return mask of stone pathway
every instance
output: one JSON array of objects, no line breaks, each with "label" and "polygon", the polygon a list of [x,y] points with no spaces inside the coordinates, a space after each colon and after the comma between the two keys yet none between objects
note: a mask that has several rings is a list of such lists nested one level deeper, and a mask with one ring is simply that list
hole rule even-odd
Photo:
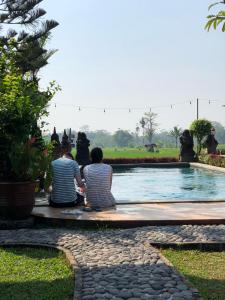
[{"label": "stone pathway", "polygon": [[151,243],[180,243],[195,242],[199,243],[210,242],[214,242],[225,243],[225,225],[205,226],[197,226],[185,225],[183,226],[156,226],[122,230],[88,231],[61,229],[25,229],[0,231],[0,244],[38,244],[55,246],[59,246],[70,251],[77,263],[79,269],[76,270],[76,282],[75,295],[74,299],[89,300],[99,300],[103,299],[120,300],[148,300],[152,299],[156,300],[160,299],[171,300],[183,300],[200,299],[197,291],[190,286],[180,274],[176,272],[168,261],[161,255],[157,249],[151,246]]}]

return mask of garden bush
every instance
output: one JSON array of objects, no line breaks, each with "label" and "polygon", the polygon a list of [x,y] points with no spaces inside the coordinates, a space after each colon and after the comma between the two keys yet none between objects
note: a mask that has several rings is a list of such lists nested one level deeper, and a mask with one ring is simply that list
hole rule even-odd
[{"label": "garden bush", "polygon": [[208,164],[214,166],[221,167],[225,168],[225,157],[220,155],[211,154],[209,155],[203,155],[199,156],[199,162],[204,164]]},{"label": "garden bush", "polygon": [[104,159],[104,163],[111,164],[129,164],[146,163],[163,163],[178,162],[178,159],[174,157],[150,157],[148,158],[114,158]]}]

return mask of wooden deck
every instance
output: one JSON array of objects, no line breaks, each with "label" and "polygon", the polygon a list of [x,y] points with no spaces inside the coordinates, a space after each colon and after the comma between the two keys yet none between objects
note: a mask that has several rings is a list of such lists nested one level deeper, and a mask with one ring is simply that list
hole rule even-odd
[{"label": "wooden deck", "polygon": [[107,210],[99,212],[86,212],[81,209],[83,208],[52,208],[48,206],[36,206],[31,214],[39,221],[50,223],[66,223],[80,225],[90,225],[94,224],[126,227],[130,227],[148,225],[191,224],[225,224],[225,201],[212,202],[208,201],[209,202],[200,202],[192,203],[194,202],[160,203],[136,204],[123,204],[117,205],[116,209],[112,210]]}]

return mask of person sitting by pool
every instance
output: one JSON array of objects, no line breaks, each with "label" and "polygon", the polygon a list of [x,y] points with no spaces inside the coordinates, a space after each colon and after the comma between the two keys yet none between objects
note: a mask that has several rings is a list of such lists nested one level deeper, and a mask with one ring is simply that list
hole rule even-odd
[{"label": "person sitting by pool", "polygon": [[50,206],[57,207],[71,207],[81,203],[82,205],[82,200],[76,192],[74,178],[75,178],[78,186],[82,189],[84,188],[84,184],[81,178],[79,166],[77,162],[73,158],[72,154],[70,152],[66,152],[62,157],[52,161],[53,181],[52,186],[52,190],[49,201]]},{"label": "person sitting by pool", "polygon": [[90,156],[91,156],[91,164],[84,167],[83,172],[84,177],[86,184],[86,202],[87,206],[97,210],[103,208],[113,207],[116,203],[114,197],[111,192],[112,180],[112,167],[102,162],[103,157],[103,153],[101,148],[96,147],[92,149]]}]

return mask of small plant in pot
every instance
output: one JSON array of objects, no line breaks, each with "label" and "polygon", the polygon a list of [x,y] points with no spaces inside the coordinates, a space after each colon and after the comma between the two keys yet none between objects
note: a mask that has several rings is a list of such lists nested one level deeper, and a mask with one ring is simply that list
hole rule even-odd
[{"label": "small plant in pot", "polygon": [[[34,195],[38,178],[45,176],[50,171],[51,153],[51,144],[47,144],[42,140],[40,128],[45,124],[40,121],[43,117],[48,116],[47,107],[58,88],[53,83],[45,90],[41,91],[37,81],[33,81],[27,76],[23,75],[19,68],[15,64],[14,53],[13,48],[5,50],[5,47],[0,47],[0,217],[19,219],[23,219],[29,216],[32,210],[34,203]],[[41,122],[41,126],[38,125]]]}]

